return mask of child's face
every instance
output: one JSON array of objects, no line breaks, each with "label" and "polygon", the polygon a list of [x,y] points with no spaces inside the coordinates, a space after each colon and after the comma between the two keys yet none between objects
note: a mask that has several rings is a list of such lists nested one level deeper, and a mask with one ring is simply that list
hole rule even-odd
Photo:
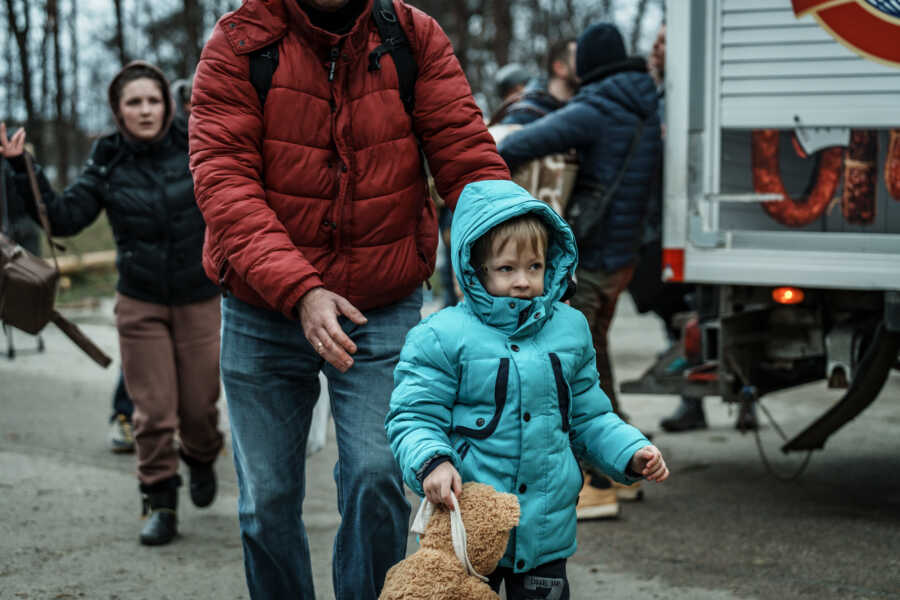
[{"label": "child's face", "polygon": [[526,299],[542,296],[544,289],[545,260],[544,253],[529,241],[508,238],[495,241],[491,256],[486,260],[484,282],[486,290],[493,296],[512,297]]}]

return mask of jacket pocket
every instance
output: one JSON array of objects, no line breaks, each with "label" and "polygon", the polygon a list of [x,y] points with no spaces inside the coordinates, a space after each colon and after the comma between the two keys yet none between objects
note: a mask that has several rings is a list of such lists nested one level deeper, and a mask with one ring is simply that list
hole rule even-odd
[{"label": "jacket pocket", "polygon": [[225,291],[230,291],[228,284],[228,280],[232,272],[232,269],[229,261],[223,255],[220,259],[217,266],[217,285]]},{"label": "jacket pocket", "polygon": [[480,418],[475,422],[476,428],[460,426],[454,427],[454,431],[460,435],[476,439],[486,439],[496,430],[500,420],[506,402],[509,378],[509,358],[501,358],[498,368],[494,389],[494,413],[491,419],[484,425],[484,418]]}]

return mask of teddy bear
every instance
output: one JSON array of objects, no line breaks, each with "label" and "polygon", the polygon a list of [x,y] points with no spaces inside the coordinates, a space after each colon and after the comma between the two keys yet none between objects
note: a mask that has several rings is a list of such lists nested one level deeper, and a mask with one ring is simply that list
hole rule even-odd
[{"label": "teddy bear", "polygon": [[[477,575],[470,575],[465,565],[455,552],[451,532],[451,512],[442,506],[435,506],[421,537],[419,549],[389,570],[379,600],[499,600],[499,596]],[[519,521],[520,509],[517,497],[512,494],[498,492],[489,485],[473,482],[466,482],[458,499],[459,511],[465,531],[463,536],[468,561],[476,573],[485,576],[493,572],[506,550],[511,530]]]}]

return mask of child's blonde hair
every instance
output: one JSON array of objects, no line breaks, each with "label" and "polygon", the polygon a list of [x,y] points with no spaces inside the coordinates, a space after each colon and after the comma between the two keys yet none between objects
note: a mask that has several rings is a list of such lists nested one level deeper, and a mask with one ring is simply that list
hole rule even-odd
[{"label": "child's blonde hair", "polygon": [[512,240],[530,245],[532,250],[539,255],[546,256],[549,240],[549,234],[546,224],[537,216],[530,213],[512,218],[497,225],[475,241],[473,245],[470,262],[480,277],[485,273],[487,260],[492,255],[495,245],[498,252],[502,251],[503,247]]}]

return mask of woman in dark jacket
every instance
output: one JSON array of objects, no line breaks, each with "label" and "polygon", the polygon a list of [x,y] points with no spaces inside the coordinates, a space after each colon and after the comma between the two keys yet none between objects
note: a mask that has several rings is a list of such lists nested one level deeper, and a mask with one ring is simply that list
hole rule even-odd
[{"label": "woman in dark jacket", "polygon": [[[88,226],[105,210],[116,240],[119,278],[115,311],[126,387],[135,404],[133,420],[138,462],[138,476],[146,520],[140,535],[141,544],[165,544],[175,536],[179,453],[190,469],[190,497],[197,506],[208,506],[214,498],[216,487],[213,464],[224,443],[218,427],[220,292],[206,277],[200,264],[205,225],[194,200],[192,176],[189,170],[186,122],[176,118],[167,80],[158,69],[144,62],[131,62],[112,80],[108,97],[119,131],[97,140],[81,176],[60,195],[55,194],[42,174],[37,174],[54,235],[71,236]],[[24,162],[15,137],[3,150],[17,170],[19,193],[30,194],[22,172]],[[176,430],[181,444],[176,451]]]}]

